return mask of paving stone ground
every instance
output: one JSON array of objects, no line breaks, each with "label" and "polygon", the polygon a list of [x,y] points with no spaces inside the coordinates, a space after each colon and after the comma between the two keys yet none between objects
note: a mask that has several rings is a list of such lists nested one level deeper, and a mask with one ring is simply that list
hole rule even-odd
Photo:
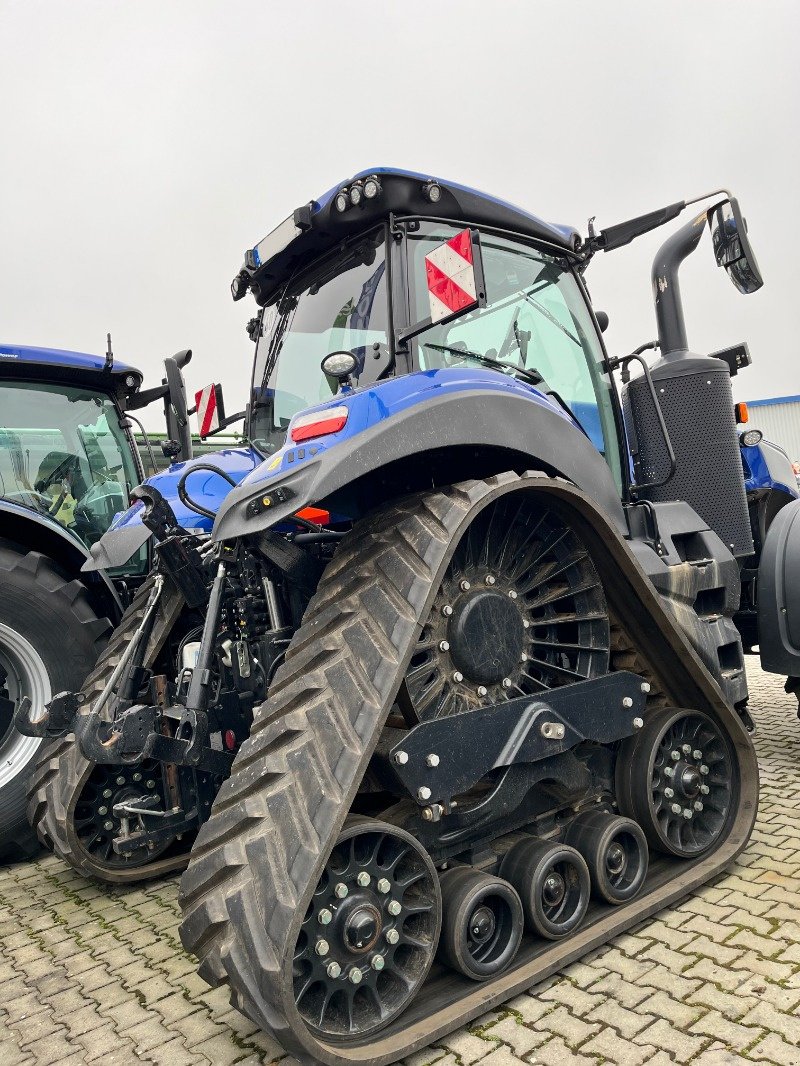
[{"label": "paving stone ground", "polygon": [[[762,777],[760,814],[750,844],[736,865],[720,880],[584,958],[557,976],[405,1062],[407,1066],[510,1066],[517,1063],[568,1064],[725,1064],[755,1062],[800,1066],[800,728],[794,699],[783,692],[781,681],[750,666],[751,709],[759,727],[756,739]],[[228,1005],[224,991],[208,991],[178,942],[177,878],[111,892],[84,881],[52,856],[0,870],[0,1066],[154,1063],[158,1066],[295,1063]]]}]

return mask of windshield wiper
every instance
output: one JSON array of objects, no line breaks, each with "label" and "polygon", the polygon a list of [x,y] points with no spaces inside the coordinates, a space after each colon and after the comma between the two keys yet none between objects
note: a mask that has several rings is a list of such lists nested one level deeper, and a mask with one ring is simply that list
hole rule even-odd
[{"label": "windshield wiper", "polygon": [[474,359],[486,365],[499,370],[509,370],[520,376],[525,380],[534,385],[544,384],[544,380],[541,374],[534,368],[529,369],[507,361],[495,359],[484,354],[454,347],[427,342],[423,342],[426,347],[460,356]]}]

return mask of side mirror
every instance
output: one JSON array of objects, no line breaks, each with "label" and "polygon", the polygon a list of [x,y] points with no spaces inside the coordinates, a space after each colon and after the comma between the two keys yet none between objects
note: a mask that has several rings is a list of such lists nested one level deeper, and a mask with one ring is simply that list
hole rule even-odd
[{"label": "side mirror", "polygon": [[192,446],[184,380],[181,371],[191,359],[191,350],[183,350],[164,360],[167,391],[164,401],[168,437],[178,442],[180,447],[179,458],[184,461],[192,458]]},{"label": "side mirror", "polygon": [[718,205],[709,212],[709,225],[711,230],[713,247],[717,265],[725,268],[734,285],[741,293],[748,294],[756,291],[764,284],[747,233],[746,222],[741,213],[737,200],[732,198]]}]

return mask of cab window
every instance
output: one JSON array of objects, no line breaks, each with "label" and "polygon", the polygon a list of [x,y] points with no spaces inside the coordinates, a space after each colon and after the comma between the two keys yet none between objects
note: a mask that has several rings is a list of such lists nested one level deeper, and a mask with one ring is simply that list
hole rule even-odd
[{"label": "cab window", "polygon": [[[417,337],[415,342],[417,363],[422,370],[462,366],[491,366],[489,359],[511,365],[499,371],[513,375],[514,365],[535,372],[541,379],[539,390],[556,396],[572,413],[597,449],[604,455],[619,487],[623,484],[610,378],[602,368],[603,353],[588,309],[576,278],[553,257],[520,243],[485,232],[480,235],[487,304],[448,323],[435,324]],[[429,251],[458,232],[457,228],[436,223],[421,223],[408,237],[412,323],[430,316],[424,258]]]}]

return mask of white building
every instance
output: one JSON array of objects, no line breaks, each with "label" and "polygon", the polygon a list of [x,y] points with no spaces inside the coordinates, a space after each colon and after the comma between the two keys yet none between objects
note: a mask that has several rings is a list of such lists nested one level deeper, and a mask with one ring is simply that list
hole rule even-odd
[{"label": "white building", "polygon": [[793,462],[800,461],[800,395],[795,395],[759,400],[748,400],[749,422],[745,428],[761,430],[766,438],[782,447]]}]

